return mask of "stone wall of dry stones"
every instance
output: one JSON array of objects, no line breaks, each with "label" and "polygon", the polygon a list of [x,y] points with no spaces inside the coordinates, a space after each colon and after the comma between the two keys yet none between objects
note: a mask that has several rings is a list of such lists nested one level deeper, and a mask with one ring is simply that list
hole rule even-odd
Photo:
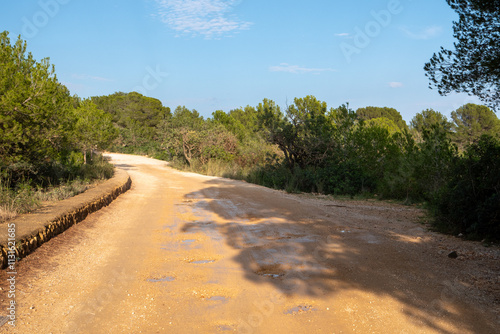
[{"label": "stone wall of dry stones", "polygon": [[108,205],[121,194],[130,189],[132,182],[129,176],[125,171],[117,169],[113,178],[96,187],[85,192],[70,199],[61,201],[55,204],[54,207],[41,214],[24,215],[6,223],[0,224],[0,264],[2,269],[6,268],[8,264],[9,243],[8,245],[8,226],[13,224],[16,230],[15,237],[15,247],[16,261],[25,257],[41,245],[64,231],[73,225],[82,221],[90,214]]}]

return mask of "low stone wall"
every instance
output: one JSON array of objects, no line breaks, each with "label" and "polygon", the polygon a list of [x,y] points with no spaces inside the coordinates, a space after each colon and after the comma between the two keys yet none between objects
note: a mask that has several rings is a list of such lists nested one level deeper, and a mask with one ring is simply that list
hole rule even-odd
[{"label": "low stone wall", "polygon": [[15,255],[17,261],[31,253],[42,244],[61,233],[73,225],[78,223],[85,219],[88,215],[108,205],[121,194],[130,189],[132,182],[127,172],[117,168],[114,177],[108,180],[94,188],[90,189],[83,193],[68,199],[57,202],[40,210],[35,213],[23,215],[13,220],[0,224],[0,264],[2,269],[6,268],[9,263],[9,252]]}]

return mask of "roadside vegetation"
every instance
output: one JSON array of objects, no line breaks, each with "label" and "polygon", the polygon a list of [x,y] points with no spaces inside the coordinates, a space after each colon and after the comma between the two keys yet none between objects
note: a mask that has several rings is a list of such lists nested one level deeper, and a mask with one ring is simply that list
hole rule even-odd
[{"label": "roadside vegetation", "polygon": [[[237,179],[291,192],[309,192],[353,197],[358,196],[397,200],[410,204],[424,204],[433,216],[433,226],[443,232],[463,235],[471,239],[500,241],[500,121],[492,109],[484,105],[467,104],[452,112],[450,119],[432,108],[418,113],[408,125],[395,108],[370,106],[353,111],[348,104],[332,107],[312,96],[294,99],[291,105],[281,109],[273,100],[265,99],[257,106],[247,106],[225,112],[221,110],[214,111],[209,119],[195,111],[179,105],[173,111],[158,100],[135,92],[92,97],[86,100],[70,95],[66,87],[59,83],[47,59],[37,62],[26,51],[26,44],[20,39],[12,47],[5,31],[0,36],[0,197],[2,211],[29,211],[31,202],[51,193],[46,190],[63,184],[70,188],[81,180],[101,179],[112,175],[112,169],[95,151],[105,149],[117,152],[139,154],[169,161],[174,167],[195,172]],[[459,88],[452,82],[437,82],[438,72],[449,73],[437,56],[426,67],[427,73],[443,95]],[[464,91],[481,89],[482,97],[491,106],[495,106],[497,92],[490,96],[483,83],[479,88],[470,86]],[[442,77],[451,81],[460,79],[457,66],[452,68],[456,75]],[[484,80],[498,82],[487,76]],[[468,28],[462,24],[455,29]]]},{"label": "roadside vegetation", "polygon": [[146,155],[169,161],[175,168],[211,175],[233,178],[291,192],[301,192],[394,199],[409,204],[424,204],[433,215],[435,228],[448,233],[462,234],[475,239],[498,239],[500,222],[500,121],[491,109],[482,105],[467,104],[454,111],[450,120],[438,111],[427,109],[417,114],[408,125],[394,108],[369,107],[353,110],[347,105],[331,108],[311,95],[297,99],[283,111],[274,101],[266,99],[256,107],[248,106],[226,112],[216,111],[206,120],[196,111],[179,105],[173,112],[159,101],[134,93],[121,93],[91,98],[96,105],[113,116],[113,121],[119,133],[111,147],[113,151]]},{"label": "roadside vegetation", "polygon": [[26,42],[19,39],[12,45],[7,32],[2,32],[0,36],[0,220],[11,218],[17,214],[29,212],[38,207],[42,201],[65,198],[84,191],[90,182],[110,177],[113,173],[113,167],[93,152],[104,148],[117,134],[108,114],[98,109],[90,102],[71,95],[66,87],[58,82],[54,69],[47,58],[37,62],[27,50]]}]

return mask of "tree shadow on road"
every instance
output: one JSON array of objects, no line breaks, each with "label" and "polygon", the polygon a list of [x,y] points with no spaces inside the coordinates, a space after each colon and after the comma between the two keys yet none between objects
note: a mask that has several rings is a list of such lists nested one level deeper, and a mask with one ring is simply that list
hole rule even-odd
[{"label": "tree shadow on road", "polygon": [[[224,236],[227,245],[239,251],[235,259],[244,270],[246,279],[255,283],[271,285],[286,295],[319,298],[331,296],[346,290],[369,292],[381,297],[390,297],[404,304],[403,311],[408,318],[423,328],[433,329],[443,333],[450,333],[442,324],[444,320],[465,331],[487,333],[494,333],[494,315],[486,316],[463,300],[468,288],[457,276],[459,263],[445,257],[437,259],[425,253],[430,249],[425,240],[409,242],[410,236],[399,233],[378,233],[359,228],[360,220],[366,224],[376,224],[380,217],[362,214],[363,208],[338,208],[338,215],[328,216],[322,208],[264,188],[240,182],[219,179],[206,181],[206,189],[186,195],[187,200],[196,198],[198,202],[193,204],[217,216],[217,221],[223,223],[187,222],[182,226],[182,232],[205,232],[211,228]],[[478,322],[478,317],[488,320]],[[358,224],[351,224],[355,219]]]}]

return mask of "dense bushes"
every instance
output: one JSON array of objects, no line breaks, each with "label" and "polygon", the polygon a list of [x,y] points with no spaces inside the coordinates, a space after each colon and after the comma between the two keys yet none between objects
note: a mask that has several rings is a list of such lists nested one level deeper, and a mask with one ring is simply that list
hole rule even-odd
[{"label": "dense bushes", "polygon": [[478,238],[500,239],[500,140],[484,134],[477,142],[469,145],[463,155],[455,157],[448,182],[442,189],[441,194],[433,204],[437,214],[439,226],[450,232],[461,233]]},{"label": "dense bushes", "polygon": [[39,207],[42,201],[60,200],[74,196],[86,190],[96,180],[108,179],[114,175],[114,167],[100,155],[95,155],[93,159],[86,164],[83,163],[83,153],[74,153],[71,163],[64,164],[60,162],[48,162],[44,164],[32,165],[24,163],[10,165],[1,169],[0,184],[0,221],[13,218],[18,214],[29,212]]},{"label": "dense bushes", "polygon": [[[31,209],[38,199],[46,199],[47,190],[64,183],[67,194],[74,193],[76,181],[110,177],[113,167],[100,158],[92,160],[93,150],[105,148],[114,135],[114,129],[109,115],[97,109],[93,103],[70,96],[69,90],[57,80],[54,69],[47,58],[37,62],[27,50],[27,44],[20,37],[12,46],[7,32],[1,32],[0,37],[0,209],[2,217]],[[87,154],[90,159],[87,165]]]},{"label": "dense bushes", "polygon": [[[410,203],[426,203],[435,214],[441,227],[453,233],[463,233],[472,237],[491,236],[498,228],[498,188],[482,188],[495,183],[493,177],[498,174],[498,155],[493,154],[499,135],[496,130],[500,123],[494,114],[484,107],[470,104],[459,109],[451,123],[440,113],[430,109],[416,115],[409,128],[395,109],[370,107],[352,110],[346,105],[328,109],[327,105],[312,96],[297,99],[284,111],[273,101],[266,99],[255,108],[249,106],[228,112],[216,111],[211,119],[204,119],[197,111],[178,106],[173,113],[158,101],[135,93],[117,93],[107,97],[92,98],[98,105],[111,113],[120,132],[113,148],[122,152],[140,153],[171,161],[176,167],[202,173],[235,178],[290,192],[314,192],[339,195],[376,195],[380,198],[396,199]],[[465,151],[459,151],[464,143],[477,141],[479,133],[488,133],[491,137],[485,137]],[[489,175],[488,183],[479,176]],[[488,173],[497,167],[497,174]]]}]

